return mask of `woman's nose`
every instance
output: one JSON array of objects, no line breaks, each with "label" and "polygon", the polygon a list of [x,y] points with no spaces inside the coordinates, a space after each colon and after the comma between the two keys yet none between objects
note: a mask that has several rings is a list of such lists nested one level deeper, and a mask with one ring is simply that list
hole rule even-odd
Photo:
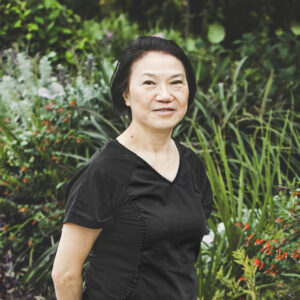
[{"label": "woman's nose", "polygon": [[170,101],[174,98],[173,97],[171,93],[166,85],[160,85],[158,91],[157,90],[156,100],[161,101]]}]

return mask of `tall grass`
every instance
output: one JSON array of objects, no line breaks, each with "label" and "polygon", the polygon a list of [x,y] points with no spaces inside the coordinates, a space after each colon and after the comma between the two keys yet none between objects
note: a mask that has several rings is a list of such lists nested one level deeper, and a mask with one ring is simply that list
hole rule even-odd
[{"label": "tall grass", "polygon": [[[296,169],[298,170],[295,158],[300,140],[298,132],[294,130],[294,126],[290,116],[290,111],[285,114],[283,129],[279,132],[271,128],[272,118],[271,112],[267,121],[261,123],[246,140],[243,134],[231,124],[231,129],[234,133],[234,138],[230,138],[230,149],[228,145],[228,140],[222,129],[222,125],[216,125],[213,121],[213,140],[208,140],[199,126],[193,121],[193,126],[197,136],[201,150],[195,149],[203,158],[205,162],[209,179],[211,183],[215,201],[215,212],[211,221],[209,219],[209,226],[214,233],[214,240],[209,247],[203,249],[199,261],[199,286],[200,298],[212,299],[215,290],[210,287],[216,286],[218,272],[222,266],[225,272],[231,272],[233,276],[239,276],[235,271],[235,266],[232,253],[241,245],[241,232],[236,225],[237,222],[247,223],[254,228],[258,235],[273,217],[274,211],[274,197],[276,188],[282,185],[291,185],[293,179],[299,179]],[[218,223],[224,224],[224,232],[218,232],[217,227]],[[233,150],[229,154],[228,149]],[[294,143],[290,144],[292,139]]]}]

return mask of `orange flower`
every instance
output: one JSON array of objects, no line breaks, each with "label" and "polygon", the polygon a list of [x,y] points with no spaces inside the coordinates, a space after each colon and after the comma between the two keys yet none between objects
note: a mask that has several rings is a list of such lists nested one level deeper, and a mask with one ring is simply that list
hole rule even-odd
[{"label": "orange flower", "polygon": [[259,266],[260,262],[260,260],[256,258],[254,261],[255,266]]},{"label": "orange flower", "polygon": [[264,242],[264,239],[256,239],[255,244],[256,245],[258,245]]},{"label": "orange flower", "polygon": [[80,138],[79,138],[75,141],[78,143],[80,143],[82,139]]},{"label": "orange flower", "polygon": [[70,103],[71,106],[74,107],[76,106],[76,104],[75,100],[72,100]]},{"label": "orange flower", "polygon": [[239,220],[235,225],[239,227],[242,227],[243,225]]},{"label": "orange flower", "polygon": [[263,268],[264,264],[264,262],[262,262],[259,267],[259,271],[260,270]]},{"label": "orange flower", "polygon": [[9,240],[14,240],[14,236],[12,234],[9,238]]},{"label": "orange flower", "polygon": [[279,217],[274,221],[278,223],[279,222],[285,221]]},{"label": "orange flower", "polygon": [[246,277],[242,276],[244,277],[239,278],[239,282],[246,280]]},{"label": "orange flower", "polygon": [[24,165],[21,169],[22,172],[23,170],[23,172],[28,168],[25,166]]},{"label": "orange flower", "polygon": [[272,252],[271,248],[269,251],[265,251],[266,255],[270,255]]},{"label": "orange flower", "polygon": [[59,112],[63,111],[63,108],[61,107],[60,106],[57,110],[57,112]]},{"label": "orange flower", "polygon": [[9,194],[8,190],[5,190],[4,195],[8,195]]},{"label": "orange flower", "polygon": [[74,135],[72,134],[68,136],[68,140],[69,139],[73,138]]},{"label": "orange flower", "polygon": [[37,220],[33,220],[32,225],[35,225],[37,222]]},{"label": "orange flower", "polygon": [[43,120],[42,123],[43,125],[48,126],[50,125],[50,122],[47,120]]},{"label": "orange flower", "polygon": [[16,189],[19,189],[21,187],[18,185],[17,184]]},{"label": "orange flower", "polygon": [[24,212],[28,209],[26,207],[24,207],[20,209],[19,208],[19,212]]},{"label": "orange flower", "polygon": [[33,242],[34,241],[30,240],[28,242],[28,246],[31,246]]},{"label": "orange flower", "polygon": [[2,228],[2,231],[6,231],[7,229],[6,225],[5,227],[4,225]]},{"label": "orange flower", "polygon": [[24,184],[25,183],[29,182],[28,181],[28,180],[25,176],[23,179]]},{"label": "orange flower", "polygon": [[53,110],[53,105],[55,104],[52,100],[50,103],[45,105],[45,108],[48,110]]},{"label": "orange flower", "polygon": [[246,230],[250,228],[250,225],[247,223],[243,228],[243,230]]},{"label": "orange flower", "polygon": [[4,181],[2,181],[1,184],[4,185],[8,185],[8,182]]},{"label": "orange flower", "polygon": [[7,117],[5,117],[4,120],[5,123],[9,123],[10,121],[11,120]]}]

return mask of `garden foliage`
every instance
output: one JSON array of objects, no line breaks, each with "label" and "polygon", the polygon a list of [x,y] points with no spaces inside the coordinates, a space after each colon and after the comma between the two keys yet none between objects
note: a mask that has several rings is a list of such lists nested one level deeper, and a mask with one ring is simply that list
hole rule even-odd
[{"label": "garden foliage", "polygon": [[[188,54],[193,63],[199,88],[194,103],[184,121],[175,128],[174,137],[194,150],[205,162],[214,195],[215,209],[209,222],[210,234],[204,239],[197,265],[199,284],[199,299],[296,299],[300,297],[300,256],[299,154],[300,142],[299,59],[300,43],[298,37],[285,33],[273,38],[262,35],[246,34],[235,43],[237,48],[233,51],[199,37],[183,37],[179,31],[162,29],[158,24],[149,31],[142,31],[123,14],[98,21],[86,20],[79,25],[79,17],[55,0],[25,2],[19,1],[2,1],[0,5],[11,22],[3,24],[0,35],[6,37],[8,46],[14,40],[17,46],[1,51],[0,64],[0,252],[3,259],[0,264],[0,299],[32,299],[35,295],[43,299],[55,299],[50,273],[59,237],[65,202],[65,186],[72,176],[98,148],[121,133],[128,124],[127,118],[116,114],[112,108],[109,86],[116,58],[127,43],[139,35],[158,33],[176,41]],[[48,11],[52,17],[41,21],[38,17]],[[47,43],[42,43],[43,33],[47,38]]]}]

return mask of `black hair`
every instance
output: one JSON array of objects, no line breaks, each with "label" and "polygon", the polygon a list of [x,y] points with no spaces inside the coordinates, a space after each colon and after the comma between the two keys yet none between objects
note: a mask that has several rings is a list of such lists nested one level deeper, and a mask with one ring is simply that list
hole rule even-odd
[{"label": "black hair", "polygon": [[196,84],[194,71],[189,60],[184,52],[174,41],[152,36],[143,36],[132,42],[124,51],[119,59],[111,80],[110,86],[113,105],[117,111],[123,114],[131,115],[129,107],[124,102],[123,94],[128,87],[130,74],[133,63],[142,58],[146,54],[151,51],[163,52],[172,55],[181,61],[185,69],[189,89],[188,106],[189,106],[193,103],[197,87]]}]

